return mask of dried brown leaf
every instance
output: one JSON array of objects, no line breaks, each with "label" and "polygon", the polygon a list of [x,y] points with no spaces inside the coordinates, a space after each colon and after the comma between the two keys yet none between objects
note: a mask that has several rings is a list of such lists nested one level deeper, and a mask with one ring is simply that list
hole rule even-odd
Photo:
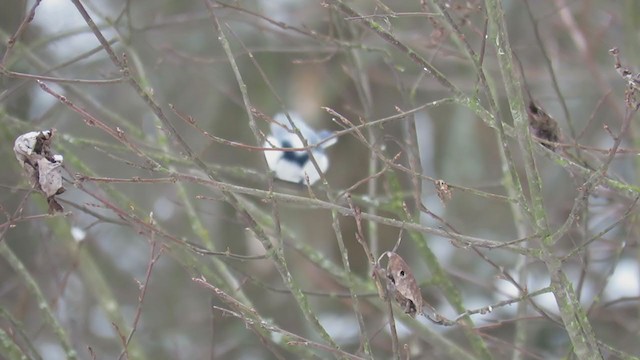
[{"label": "dried brown leaf", "polygon": [[445,204],[452,198],[452,193],[450,188],[448,184],[442,180],[436,180],[434,183],[436,190],[438,196],[442,203]]},{"label": "dried brown leaf", "polygon": [[61,168],[63,160],[63,156],[53,154],[51,150],[51,140],[55,132],[54,128],[49,130],[37,131],[26,133],[18,137],[14,143],[14,151],[16,158],[20,163],[31,185],[36,189],[42,192],[47,199],[50,213],[63,211],[62,206],[55,200],[55,196],[66,191],[62,185],[62,179]]},{"label": "dried brown leaf", "polygon": [[547,142],[541,142],[542,145],[553,151],[556,149],[556,144],[547,143],[551,142],[555,143],[559,141],[560,137],[560,133],[557,121],[550,116],[540,107],[532,101],[530,101],[527,111],[529,120],[530,129],[535,138],[547,141]]},{"label": "dried brown leaf", "polygon": [[37,161],[37,167],[39,175],[39,184],[41,189],[48,198],[59,193],[63,189],[62,184],[61,167],[62,163],[61,160],[52,162],[45,158],[39,158]]},{"label": "dried brown leaf", "polygon": [[387,270],[387,276],[393,285],[395,299],[405,312],[413,317],[417,314],[423,314],[423,301],[420,289],[414,276],[407,263],[395,252],[387,252],[388,259]]}]

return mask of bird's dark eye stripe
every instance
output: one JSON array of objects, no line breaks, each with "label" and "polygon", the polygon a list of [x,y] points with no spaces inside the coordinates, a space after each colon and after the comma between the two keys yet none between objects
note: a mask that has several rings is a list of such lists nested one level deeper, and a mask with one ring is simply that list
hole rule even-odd
[{"label": "bird's dark eye stripe", "polygon": [[[309,157],[306,151],[285,151],[282,158],[287,161],[294,163],[301,167],[301,168],[305,166],[309,159]],[[292,144],[289,140],[284,140],[280,143],[282,148],[293,148]]]},{"label": "bird's dark eye stripe", "polygon": [[301,167],[304,167],[307,162],[309,158],[308,154],[306,152],[294,151],[285,151],[283,157],[286,161],[289,161],[295,163]]}]

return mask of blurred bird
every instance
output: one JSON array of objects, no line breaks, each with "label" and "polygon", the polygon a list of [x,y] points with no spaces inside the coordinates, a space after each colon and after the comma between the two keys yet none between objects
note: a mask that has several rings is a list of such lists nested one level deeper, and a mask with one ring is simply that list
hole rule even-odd
[{"label": "blurred bird", "polygon": [[[265,151],[265,158],[270,169],[274,172],[276,177],[282,180],[301,184],[305,182],[305,173],[311,185],[321,178],[311,160],[307,150],[298,150],[296,151]],[[314,131],[305,123],[300,115],[294,112],[289,112],[291,120],[295,126],[306,140],[313,156],[320,170],[324,173],[329,168],[329,160],[324,150],[337,142],[337,138],[325,140],[334,134],[329,130]],[[273,117],[275,122],[271,124],[271,133],[262,147],[268,148],[303,148],[304,144],[300,138],[294,131],[285,113],[279,113]]]},{"label": "blurred bird", "polygon": [[530,101],[527,110],[529,121],[531,131],[535,138],[549,142],[539,142],[552,151],[556,151],[556,145],[552,143],[557,143],[560,138],[560,131],[556,120],[550,116],[540,107],[531,100]]},{"label": "blurred bird", "polygon": [[534,100],[527,83],[524,70],[521,62],[516,53],[514,51],[513,56],[517,61],[524,84],[524,88],[528,96],[529,102],[526,109],[528,117],[530,132],[539,143],[552,151],[556,151],[556,143],[562,140],[561,133],[557,121],[544,111]]}]

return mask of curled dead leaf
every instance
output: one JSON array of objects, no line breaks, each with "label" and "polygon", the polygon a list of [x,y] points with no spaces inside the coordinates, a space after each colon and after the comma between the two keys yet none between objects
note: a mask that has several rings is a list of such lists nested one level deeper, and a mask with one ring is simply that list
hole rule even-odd
[{"label": "curled dead leaf", "polygon": [[434,183],[436,190],[438,196],[442,203],[445,204],[452,198],[452,192],[449,186],[445,181],[441,180],[436,180]]},{"label": "curled dead leaf", "polygon": [[539,142],[544,146],[553,151],[556,151],[556,145],[551,143],[557,143],[560,138],[560,132],[557,121],[549,115],[540,107],[532,101],[530,101],[527,111],[529,120],[529,124],[531,131],[535,138],[546,142]]},{"label": "curled dead leaf", "polygon": [[53,162],[45,158],[41,158],[37,160],[37,165],[39,176],[39,183],[42,190],[48,198],[61,193],[65,190],[62,186],[62,179],[60,169],[63,160],[55,156]]},{"label": "curled dead leaf", "polygon": [[63,159],[62,155],[53,154],[51,150],[51,140],[55,132],[54,128],[49,130],[29,132],[19,136],[14,143],[14,151],[16,158],[19,162],[32,187],[43,193],[47,199],[50,213],[59,212],[63,211],[63,207],[56,201],[55,196],[66,191],[62,185],[62,176],[61,171]]},{"label": "curled dead leaf", "polygon": [[396,252],[387,252],[388,261],[387,268],[387,276],[390,281],[389,283],[390,291],[394,296],[397,303],[403,308],[404,312],[414,317],[418,314],[423,314],[423,301],[420,289],[411,270],[406,262]]}]

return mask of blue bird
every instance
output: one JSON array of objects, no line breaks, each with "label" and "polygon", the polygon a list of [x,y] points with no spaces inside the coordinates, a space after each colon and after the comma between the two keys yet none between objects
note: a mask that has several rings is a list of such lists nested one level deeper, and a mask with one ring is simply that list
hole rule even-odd
[{"label": "blue bird", "polygon": [[[274,172],[276,177],[282,180],[301,184],[305,182],[305,173],[309,179],[309,183],[313,184],[321,178],[316,170],[306,150],[298,150],[296,151],[265,151],[265,158],[270,169]],[[289,112],[292,122],[306,140],[311,149],[314,158],[320,170],[324,173],[329,168],[329,160],[324,150],[337,142],[337,138],[327,139],[332,136],[333,132],[325,130],[317,131],[313,130],[303,121],[301,116],[294,112]],[[284,113],[279,113],[273,117],[275,122],[271,124],[271,133],[262,147],[268,148],[303,148],[304,144],[292,128],[289,121]],[[320,144],[323,140],[327,141]]]}]

